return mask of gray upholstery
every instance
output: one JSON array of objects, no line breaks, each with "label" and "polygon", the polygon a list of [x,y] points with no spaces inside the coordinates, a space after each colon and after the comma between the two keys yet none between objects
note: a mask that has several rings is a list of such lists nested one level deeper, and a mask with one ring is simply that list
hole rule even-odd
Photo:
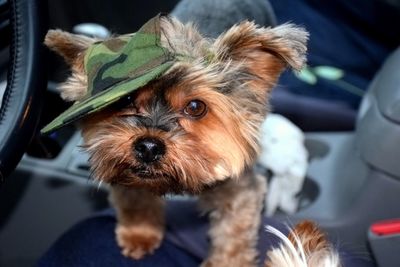
[{"label": "gray upholstery", "polygon": [[400,48],[398,48],[387,60],[371,84],[367,94],[364,98],[358,116],[356,133],[358,146],[361,153],[361,157],[369,164],[377,169],[400,179],[400,166],[399,162],[400,146]]}]

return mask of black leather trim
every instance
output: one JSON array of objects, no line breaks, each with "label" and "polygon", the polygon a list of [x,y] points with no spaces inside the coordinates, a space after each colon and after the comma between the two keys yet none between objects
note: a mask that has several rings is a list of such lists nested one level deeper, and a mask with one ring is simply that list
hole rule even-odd
[{"label": "black leather trim", "polygon": [[47,81],[46,76],[46,72],[44,63],[45,59],[43,41],[45,33],[47,29],[47,9],[45,0],[10,0],[11,25],[13,34],[10,49],[10,58],[7,79],[7,86],[0,111],[0,180],[3,180],[15,167],[21,158],[27,146],[36,132],[43,96]]}]

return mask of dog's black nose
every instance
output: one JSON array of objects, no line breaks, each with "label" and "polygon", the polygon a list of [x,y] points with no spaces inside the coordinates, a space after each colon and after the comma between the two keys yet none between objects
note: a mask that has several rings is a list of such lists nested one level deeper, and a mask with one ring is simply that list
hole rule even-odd
[{"label": "dog's black nose", "polygon": [[148,137],[146,138],[142,138],[136,141],[134,145],[134,151],[138,159],[143,162],[148,163],[154,162],[159,160],[165,153],[165,144],[160,140],[156,138]]}]

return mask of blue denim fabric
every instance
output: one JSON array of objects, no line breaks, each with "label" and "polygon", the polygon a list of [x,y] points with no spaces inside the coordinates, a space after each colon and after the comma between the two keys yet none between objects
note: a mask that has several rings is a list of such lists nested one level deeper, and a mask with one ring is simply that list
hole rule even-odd
[{"label": "blue denim fabric", "polygon": [[[88,267],[92,266],[101,267],[117,266],[122,267],[187,267],[198,266],[206,256],[209,245],[207,235],[208,224],[206,217],[200,217],[196,211],[195,203],[191,201],[186,202],[178,201],[167,204],[167,231],[165,239],[159,249],[152,255],[147,256],[139,261],[129,259],[123,256],[115,240],[114,230],[116,222],[114,211],[110,210],[100,213],[79,223],[73,227],[58,240],[37,263],[37,267]],[[260,228],[260,238],[258,246],[260,253],[260,262],[264,262],[265,252],[278,244],[277,238]],[[342,257],[344,261],[344,267],[373,267],[372,263],[348,253],[342,252]],[[265,217],[262,225],[271,225],[287,233],[286,225]]]}]

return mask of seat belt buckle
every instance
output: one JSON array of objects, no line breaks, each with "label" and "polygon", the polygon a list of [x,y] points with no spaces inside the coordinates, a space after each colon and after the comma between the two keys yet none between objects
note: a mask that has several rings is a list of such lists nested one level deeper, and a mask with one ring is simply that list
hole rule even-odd
[{"label": "seat belt buckle", "polygon": [[400,262],[400,219],[393,219],[389,220],[379,221],[370,226],[368,236],[369,243],[374,257],[379,267],[398,267]]}]

